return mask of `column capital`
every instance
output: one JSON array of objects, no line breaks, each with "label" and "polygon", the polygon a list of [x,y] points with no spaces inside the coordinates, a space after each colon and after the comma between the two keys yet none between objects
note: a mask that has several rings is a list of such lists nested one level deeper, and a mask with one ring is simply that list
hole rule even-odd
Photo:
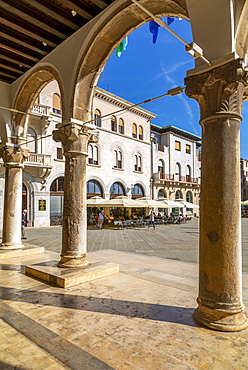
[{"label": "column capital", "polygon": [[226,118],[231,117],[241,120],[242,118],[241,114],[244,91],[248,84],[248,73],[244,68],[242,60],[238,59],[216,68],[215,68],[210,71],[197,75],[185,77],[186,93],[188,97],[196,99],[200,105],[201,117],[201,124],[217,116]]},{"label": "column capital", "polygon": [[91,142],[98,142],[98,133],[92,128],[90,128],[84,125],[72,122],[64,124],[57,128],[59,129],[53,131],[53,139],[57,142],[62,142],[63,147],[64,151],[64,155],[71,154],[84,155],[88,155],[87,150],[88,152],[88,144]]},{"label": "column capital", "polygon": [[8,144],[1,145],[0,148],[0,156],[3,158],[5,167],[24,167],[24,166],[23,162],[28,158],[29,150],[27,147],[20,146],[15,144],[7,143]]}]

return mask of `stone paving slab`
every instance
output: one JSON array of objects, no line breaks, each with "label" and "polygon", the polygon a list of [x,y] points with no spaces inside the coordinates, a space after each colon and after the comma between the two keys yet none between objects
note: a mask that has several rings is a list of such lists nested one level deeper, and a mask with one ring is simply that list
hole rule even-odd
[{"label": "stone paving slab", "polygon": [[[0,319],[6,329],[6,335],[0,337],[0,348],[8,348],[8,356],[5,351],[0,351],[0,359],[6,368],[40,369],[44,361],[44,369],[58,369],[67,368],[79,370],[83,369],[159,369],[211,369],[215,370],[248,369],[248,330],[237,333],[223,333],[198,326],[193,319],[193,313],[196,306],[198,271],[197,264],[151,256],[122,252],[110,249],[89,253],[89,260],[111,261],[120,265],[120,273],[64,289],[47,285],[24,274],[23,267],[27,262],[32,264],[42,260],[47,261],[58,258],[58,254],[51,252],[18,258],[1,261],[0,280],[1,291]],[[20,335],[17,352],[13,340],[8,337],[9,329],[14,331],[17,339]],[[30,356],[25,358],[25,343],[35,346]],[[244,290],[244,303],[248,305],[248,291]],[[243,274],[244,285],[248,286],[248,274]],[[56,363],[50,363],[51,358]],[[26,359],[26,368],[23,364]]]}]

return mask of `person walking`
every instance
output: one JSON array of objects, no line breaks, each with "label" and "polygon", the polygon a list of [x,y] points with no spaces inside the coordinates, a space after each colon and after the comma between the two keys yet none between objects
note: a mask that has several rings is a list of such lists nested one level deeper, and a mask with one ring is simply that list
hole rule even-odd
[{"label": "person walking", "polygon": [[22,224],[21,228],[22,234],[22,239],[28,239],[26,238],[25,227],[26,227],[28,223],[27,215],[27,211],[25,208],[22,213]]},{"label": "person walking", "polygon": [[156,230],[155,221],[155,212],[153,211],[151,211],[150,215],[150,219],[148,227],[149,230],[151,225],[153,226],[154,230]]},{"label": "person walking", "polygon": [[98,216],[98,223],[100,230],[102,229],[104,221],[104,210],[101,210],[101,211]]}]

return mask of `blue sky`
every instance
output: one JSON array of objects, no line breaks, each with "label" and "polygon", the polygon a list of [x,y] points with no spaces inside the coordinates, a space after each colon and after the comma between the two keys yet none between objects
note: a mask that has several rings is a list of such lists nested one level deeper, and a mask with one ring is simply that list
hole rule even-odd
[{"label": "blue sky", "polygon": [[[155,97],[164,94],[170,89],[177,86],[184,86],[184,79],[186,75],[186,71],[194,68],[194,59],[185,52],[185,46],[177,39],[166,30],[160,27],[156,45],[152,43],[152,35],[149,31],[149,26],[146,24],[137,29],[129,35],[127,48],[119,58],[113,53],[110,57],[98,82],[98,86],[133,103],[139,103],[146,99]],[[159,116],[153,120],[153,123],[160,126],[173,125],[197,135],[201,136],[201,128],[199,124],[199,107],[197,102],[193,99],[188,98],[185,93],[172,97],[165,97],[141,106],[155,113]],[[241,157],[248,160],[248,146],[247,139],[248,131],[248,102],[243,103],[243,120],[241,123]],[[169,26],[173,30],[189,43],[192,41],[192,37],[190,23],[184,20],[174,22]]]}]

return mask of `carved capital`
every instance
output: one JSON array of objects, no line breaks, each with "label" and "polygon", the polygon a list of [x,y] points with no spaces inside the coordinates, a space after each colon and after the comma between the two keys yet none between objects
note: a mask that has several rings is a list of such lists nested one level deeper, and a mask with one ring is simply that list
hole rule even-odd
[{"label": "carved capital", "polygon": [[85,126],[74,123],[72,123],[61,127],[57,130],[53,130],[53,139],[57,142],[61,142],[64,150],[64,154],[71,153],[82,154],[87,155],[88,142],[98,142],[98,134],[92,132],[92,129]]},{"label": "carved capital", "polygon": [[28,148],[21,147],[17,145],[12,144],[14,145],[7,144],[0,147],[0,156],[3,158],[5,167],[24,167],[23,163],[28,157],[29,152]]},{"label": "carved capital", "polygon": [[243,98],[248,81],[248,73],[243,69],[242,61],[238,59],[216,68],[208,72],[203,73],[199,75],[192,76],[185,78],[186,92],[188,96],[197,100],[200,106],[201,115],[201,119],[214,115],[230,116],[242,119],[241,115]]}]

